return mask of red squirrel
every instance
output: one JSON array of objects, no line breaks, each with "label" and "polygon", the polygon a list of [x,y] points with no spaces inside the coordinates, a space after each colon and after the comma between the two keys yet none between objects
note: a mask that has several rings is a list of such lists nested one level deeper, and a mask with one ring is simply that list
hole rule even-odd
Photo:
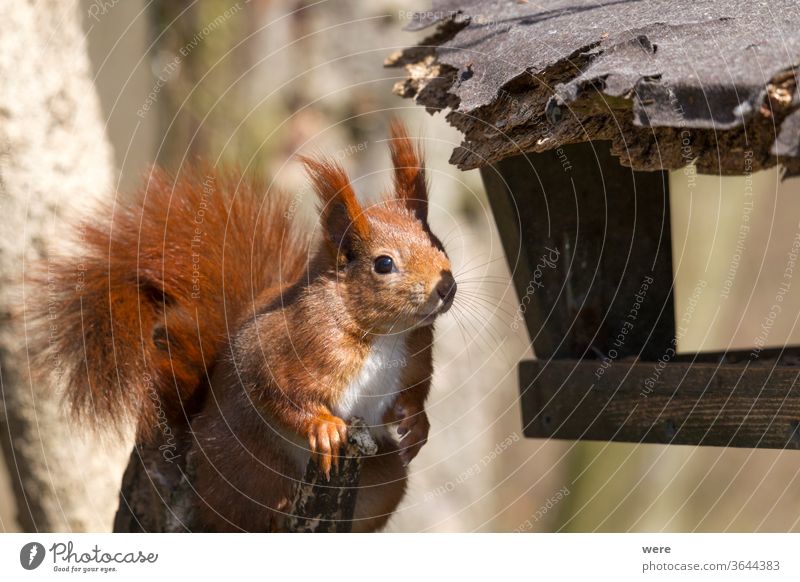
[{"label": "red squirrel", "polygon": [[278,531],[294,484],[312,457],[326,475],[335,470],[350,418],[364,418],[379,446],[379,454],[364,459],[353,525],[354,531],[372,531],[383,527],[405,493],[407,466],[427,440],[429,429],[425,408],[433,368],[431,347],[434,320],[451,307],[457,288],[446,251],[428,226],[428,194],[422,153],[399,122],[393,121],[389,146],[394,169],[392,191],[371,206],[360,205],[344,169],[332,159],[302,159],[320,202],[319,235],[309,235],[295,224],[293,199],[237,172],[220,172],[205,164],[172,175],[156,169],[133,198],[115,203],[80,226],[81,253],[48,263],[46,308],[40,314],[49,327],[41,355],[59,362],[69,404],[79,418],[100,427],[119,427],[133,419],[139,443],[157,438],[158,422],[189,426],[200,452],[192,486],[200,497],[200,528],[211,531]]}]

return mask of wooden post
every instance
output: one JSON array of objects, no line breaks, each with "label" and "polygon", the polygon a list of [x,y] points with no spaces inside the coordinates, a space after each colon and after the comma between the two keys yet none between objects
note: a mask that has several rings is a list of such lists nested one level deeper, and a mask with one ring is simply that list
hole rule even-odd
[{"label": "wooden post", "polygon": [[287,512],[291,516],[287,521],[286,532],[351,532],[360,475],[361,457],[377,454],[378,447],[364,422],[357,418],[351,422],[348,432],[348,441],[338,471],[333,471],[329,482],[313,460],[309,462],[304,478],[298,485],[293,502]]},{"label": "wooden post", "polygon": [[[182,532],[205,531],[204,525],[196,520],[194,508],[198,500],[193,488],[193,439],[187,431],[175,431],[175,439],[178,444],[177,450],[167,459],[156,446],[138,445],[134,448],[124,476],[120,494],[120,504],[114,523],[114,532]],[[304,478],[298,483],[292,502],[286,512],[290,515],[283,530],[287,532],[349,532],[351,528],[360,476],[361,457],[376,454],[378,448],[365,424],[359,419],[353,419],[349,427],[348,439],[338,472],[333,472],[328,482],[313,460],[309,461]]]}]

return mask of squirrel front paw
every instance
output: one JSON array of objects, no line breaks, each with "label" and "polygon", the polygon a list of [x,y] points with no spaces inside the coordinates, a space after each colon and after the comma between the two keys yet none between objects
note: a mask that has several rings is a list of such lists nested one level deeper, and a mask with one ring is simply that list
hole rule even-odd
[{"label": "squirrel front paw", "polygon": [[310,422],[308,430],[308,440],[312,457],[316,460],[321,470],[325,475],[329,481],[331,468],[333,465],[338,471],[340,451],[347,441],[347,425],[341,418],[328,414],[317,416]]},{"label": "squirrel front paw", "polygon": [[399,423],[397,430],[400,441],[399,454],[404,466],[408,465],[416,456],[427,441],[430,426],[424,406],[399,399],[391,410],[391,421]]}]

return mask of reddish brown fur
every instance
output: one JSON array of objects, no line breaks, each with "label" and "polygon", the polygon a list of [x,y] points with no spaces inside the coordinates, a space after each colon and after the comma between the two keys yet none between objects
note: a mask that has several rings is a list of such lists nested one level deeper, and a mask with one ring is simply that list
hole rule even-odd
[{"label": "reddish brown fur", "polygon": [[[310,453],[327,472],[335,468],[340,443],[346,438],[346,420],[335,415],[379,339],[390,332],[405,342],[408,361],[400,374],[401,387],[383,413],[383,422],[397,427],[405,437],[398,446],[381,425],[374,429],[380,445],[379,455],[364,464],[354,529],[367,531],[382,527],[403,496],[407,465],[427,439],[429,426],[424,407],[432,371],[431,343],[433,318],[449,308],[455,288],[447,256],[426,223],[427,195],[420,154],[399,124],[393,124],[392,157],[395,167],[395,195],[371,207],[362,209],[343,170],[331,161],[304,160],[321,202],[321,221],[325,235],[307,263],[308,245],[287,219],[289,205],[285,196],[264,191],[232,174],[213,178],[220,184],[206,213],[206,234],[200,267],[204,282],[198,297],[191,286],[193,218],[202,199],[202,178],[207,166],[184,174],[175,181],[159,171],[132,203],[107,215],[103,223],[87,227],[84,245],[86,256],[67,260],[54,271],[59,332],[53,345],[71,365],[68,397],[77,410],[113,422],[126,414],[139,419],[140,439],[149,436],[159,413],[143,375],[150,375],[170,422],[189,422],[197,439],[195,488],[205,503],[201,507],[203,528],[214,530],[278,530],[295,481],[300,478]],[[75,294],[69,281],[80,260],[86,265],[86,288]],[[395,270],[385,275],[375,271],[376,256],[393,256]],[[87,350],[73,345],[83,335]]]},{"label": "reddish brown fur", "polygon": [[[177,178],[155,168],[137,193],[129,200],[118,199],[80,226],[82,255],[56,258],[36,276],[48,288],[41,298],[48,300],[33,309],[44,333],[35,334],[40,361],[64,362],[67,382],[66,395],[73,409],[84,421],[107,427],[127,417],[136,419],[141,436],[148,435],[162,409],[171,422],[184,417],[183,407],[206,376],[226,338],[262,289],[297,279],[303,271],[306,240],[286,219],[289,203],[285,196],[266,193],[264,185],[234,172],[220,172],[207,165],[185,169]],[[192,271],[201,275],[193,288]]]},{"label": "reddish brown fur", "polygon": [[393,165],[395,169],[394,188],[397,198],[405,200],[409,208],[420,215],[423,220],[427,220],[427,187],[424,163],[424,157],[421,146],[414,144],[409,138],[405,126],[397,120],[393,120],[390,125],[391,138],[390,143],[390,149]]}]

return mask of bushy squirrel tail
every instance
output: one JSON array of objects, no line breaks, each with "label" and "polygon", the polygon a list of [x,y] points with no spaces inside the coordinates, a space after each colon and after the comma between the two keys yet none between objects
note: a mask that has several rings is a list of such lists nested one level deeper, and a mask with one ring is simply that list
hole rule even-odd
[{"label": "bushy squirrel tail", "polygon": [[55,372],[75,415],[97,427],[119,427],[133,419],[140,438],[146,438],[160,422],[184,422],[214,363],[240,320],[255,309],[261,291],[295,281],[303,272],[308,244],[292,225],[293,205],[288,197],[236,172],[222,173],[201,164],[174,175],[155,168],[135,195],[109,204],[79,226],[78,251],[73,255],[51,258],[37,272],[27,294],[34,297],[27,318],[34,324],[33,344],[38,364]]}]

